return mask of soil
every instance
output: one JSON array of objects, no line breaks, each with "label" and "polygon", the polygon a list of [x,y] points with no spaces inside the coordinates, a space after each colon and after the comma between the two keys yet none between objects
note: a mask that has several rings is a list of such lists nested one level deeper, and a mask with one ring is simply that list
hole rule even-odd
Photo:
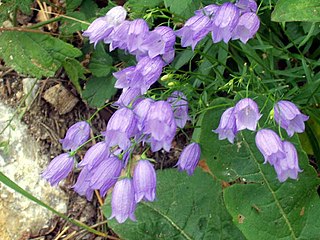
[{"label": "soil", "polygon": [[[58,72],[54,78],[50,78],[39,80],[39,87],[36,97],[29,108],[22,114],[25,108],[24,104],[20,104],[23,99],[23,91],[22,80],[25,76],[20,75],[3,66],[0,66],[0,79],[2,79],[0,83],[0,99],[8,105],[16,109],[23,122],[28,125],[30,134],[40,145],[40,151],[42,155],[47,155],[51,159],[63,152],[59,139],[63,138],[68,128],[76,122],[89,118],[97,110],[91,108],[84,102],[83,102],[70,82],[65,76],[63,72]],[[100,209],[102,199],[95,195],[92,201],[90,202],[76,194],[71,188],[76,181],[78,173],[72,173],[60,187],[69,195],[68,209],[66,215],[74,219],[76,219],[90,226],[94,225],[106,220],[103,215]],[[62,231],[64,236],[73,239],[104,239],[93,234],[86,232],[58,217],[54,217],[48,224],[48,227],[37,232],[26,233],[22,239],[55,239]],[[44,92],[58,83],[61,84],[74,95],[79,98],[79,101],[72,110],[68,113],[60,115],[56,109],[43,99]],[[156,153],[148,152],[147,155],[155,159],[157,163],[155,165],[156,169],[162,169],[174,166],[178,159],[180,153],[186,144],[187,140],[185,134],[179,133],[173,142],[172,149],[169,153],[162,151]],[[110,108],[106,108],[98,113],[92,123],[94,135],[98,134],[105,129],[107,122],[111,115],[114,109]],[[97,227],[97,230],[105,232],[107,228],[106,224]],[[85,149],[78,154],[80,159],[84,156]],[[116,237],[114,233],[108,229],[108,233],[112,236]]]}]

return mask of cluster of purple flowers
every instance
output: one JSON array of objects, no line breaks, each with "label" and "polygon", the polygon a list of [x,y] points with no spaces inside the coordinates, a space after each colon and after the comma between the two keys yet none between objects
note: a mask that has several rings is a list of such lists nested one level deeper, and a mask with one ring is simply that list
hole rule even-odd
[{"label": "cluster of purple flowers", "polygon": [[[297,179],[298,175],[301,170],[298,164],[298,155],[295,147],[291,142],[281,140],[277,133],[270,129],[261,129],[256,133],[255,141],[258,148],[264,157],[266,164],[267,162],[273,166],[280,182],[284,182],[288,178]],[[241,100],[233,107],[228,108],[222,115],[218,128],[212,131],[219,134],[219,140],[228,139],[230,143],[233,143],[238,132],[244,129],[255,131],[259,120],[262,116],[259,111],[258,106],[251,98],[246,98]],[[277,124],[287,131],[289,137],[293,136],[294,132],[300,133],[304,131],[305,127],[304,121],[308,121],[308,116],[302,114],[295,104],[289,101],[282,100],[276,103],[273,110],[274,112],[274,118]]]},{"label": "cluster of purple flowers", "polygon": [[181,44],[183,47],[190,46],[194,49],[198,42],[204,38],[210,31],[211,33],[213,42],[216,43],[222,41],[228,43],[230,39],[234,40],[239,38],[244,44],[255,35],[258,30],[260,25],[260,21],[256,13],[257,7],[255,0],[239,0],[234,4],[227,2],[220,6],[213,4],[196,11],[194,16],[189,19],[181,29],[176,32],[177,36],[181,37]]}]

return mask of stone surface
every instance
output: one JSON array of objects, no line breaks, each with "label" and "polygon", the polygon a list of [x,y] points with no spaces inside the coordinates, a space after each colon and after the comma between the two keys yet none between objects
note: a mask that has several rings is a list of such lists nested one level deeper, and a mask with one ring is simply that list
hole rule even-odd
[{"label": "stone surface", "polygon": [[[57,188],[53,188],[39,176],[48,163],[49,157],[40,155],[39,146],[27,132],[27,126],[15,119],[7,129],[0,136],[0,171],[2,172],[21,187],[60,212],[66,212],[67,204],[67,197],[61,189]],[[29,230],[35,232],[46,225],[53,214],[46,209],[38,205],[6,186],[0,182],[0,240],[13,240],[18,239],[25,232]],[[13,114],[13,110],[0,103],[0,132],[3,129]]]}]

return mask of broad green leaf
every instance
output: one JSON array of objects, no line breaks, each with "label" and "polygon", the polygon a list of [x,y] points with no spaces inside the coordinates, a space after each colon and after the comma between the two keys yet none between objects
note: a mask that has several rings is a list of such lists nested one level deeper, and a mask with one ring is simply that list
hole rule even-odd
[{"label": "broad green leaf", "polygon": [[74,10],[80,6],[83,0],[66,0],[66,8],[67,12],[69,12]]},{"label": "broad green leaf", "polygon": [[307,21],[316,22],[320,21],[320,1],[318,0],[279,0],[276,5],[274,10],[272,14],[272,21],[282,22],[297,21]]},{"label": "broad green leaf", "polygon": [[164,0],[165,6],[170,9],[170,11],[179,16],[185,19],[187,19],[192,16],[194,15],[194,11],[198,9],[199,9],[201,2],[200,0],[178,0],[174,1],[168,0]]},{"label": "broad green leaf", "polygon": [[25,14],[30,14],[31,12],[31,3],[34,1],[32,0],[2,0],[0,6],[0,20],[1,26],[4,21],[9,19],[10,14],[11,14],[16,10],[14,9],[19,9]]},{"label": "broad green leaf", "polygon": [[91,107],[100,107],[109,99],[116,93],[117,89],[114,88],[115,80],[116,82],[115,78],[110,75],[106,76],[108,77],[93,77],[88,80],[87,84],[82,96],[88,103]]},{"label": "broad green leaf", "polygon": [[88,28],[89,26],[89,24],[84,24],[86,23],[82,22],[86,20],[86,17],[84,13],[80,12],[71,12],[66,15],[66,16],[70,17],[73,19],[64,18],[62,19],[60,28],[61,34],[66,35],[71,35],[76,32],[79,31],[81,31]]},{"label": "broad green leaf", "polygon": [[71,58],[72,59],[67,59],[63,62],[63,66],[69,78],[75,87],[77,91],[81,94],[82,90],[79,81],[81,79],[85,79],[84,72],[85,74],[85,68],[81,65],[79,61],[76,60]]},{"label": "broad green leaf", "polygon": [[[247,239],[318,239],[320,236],[319,228],[320,224],[318,217],[320,213],[320,203],[316,190],[320,182],[314,169],[309,164],[307,156],[303,150],[297,136],[285,139],[294,144],[297,149],[299,157],[299,164],[303,172],[299,173],[299,180],[294,180],[288,179],[285,183],[280,183],[277,178],[273,167],[268,164],[263,164],[264,160],[262,155],[257,148],[255,144],[255,132],[245,130],[238,133],[234,145],[225,140],[219,140],[217,134],[210,131],[217,128],[220,120],[221,114],[227,107],[219,107],[224,103],[230,103],[230,101],[219,99],[212,104],[218,108],[207,111],[202,121],[202,125],[200,141],[203,152],[203,157],[206,161],[212,173],[221,180],[234,183],[231,187],[224,189],[224,199],[226,207],[232,216],[235,223]],[[272,101],[263,96],[256,96],[256,101],[262,110],[263,116],[260,122],[260,126],[264,128],[273,128],[277,131],[268,121],[268,116],[272,106]],[[282,135],[287,137],[283,130]],[[236,96],[237,101],[240,96]]]},{"label": "broad green leaf", "polygon": [[107,76],[110,72],[112,68],[113,59],[112,58],[105,50],[104,44],[100,43],[96,45],[96,47],[92,54],[90,62],[88,67],[94,76],[99,77],[103,77]]},{"label": "broad green leaf", "polygon": [[150,9],[160,5],[163,3],[163,0],[156,0],[152,1],[146,0],[128,0],[128,4],[132,10],[132,11],[134,14],[138,14],[138,12],[141,12],[146,9]]},{"label": "broad green leaf", "polygon": [[172,65],[175,69],[179,69],[190,61],[194,56],[194,52],[190,49],[186,49],[181,52],[177,53],[177,55],[172,63]]},{"label": "broad green leaf", "polygon": [[[170,240],[186,239],[190,240],[197,239],[224,239],[229,240],[233,239],[238,240],[244,239],[241,233],[234,227],[222,201],[222,191],[221,184],[213,179],[210,175],[204,172],[200,169],[196,169],[194,176],[189,176],[185,173],[178,172],[176,169],[168,169],[157,172],[157,200],[154,202],[142,202],[138,204],[135,214],[138,222],[133,222],[128,220],[123,224],[119,224],[113,219],[108,222],[109,227],[122,239],[130,240],[151,239],[149,240],[158,239]],[[110,200],[110,196],[103,207],[103,211],[106,217],[110,217],[111,213]]]},{"label": "broad green leaf", "polygon": [[43,76],[50,77],[54,76],[55,72],[61,67],[63,62],[68,58],[74,58],[82,55],[81,51],[73,46],[58,39],[45,34],[33,33],[29,32],[9,31],[0,33],[0,55],[4,60],[6,64],[21,73],[30,75],[39,78]]}]

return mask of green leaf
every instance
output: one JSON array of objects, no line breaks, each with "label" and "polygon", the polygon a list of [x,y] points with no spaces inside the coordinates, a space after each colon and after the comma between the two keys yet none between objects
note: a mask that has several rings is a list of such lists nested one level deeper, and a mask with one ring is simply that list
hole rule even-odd
[{"label": "green leaf", "polygon": [[73,46],[58,39],[45,34],[14,31],[0,33],[0,55],[4,60],[6,64],[21,73],[30,75],[39,78],[43,76],[50,77],[54,76],[55,72],[59,69],[67,58],[74,58],[82,55],[81,51]]},{"label": "green leaf", "polygon": [[3,0],[1,1],[0,10],[0,24],[9,19],[9,15],[17,9],[19,9],[25,14],[31,14],[31,3],[34,1],[32,0]]},{"label": "green leaf", "polygon": [[66,0],[66,8],[67,12],[69,12],[74,10],[80,6],[83,0]]},{"label": "green leaf", "polygon": [[[239,240],[243,239],[242,234],[234,227],[222,201],[222,194],[221,184],[215,180],[208,174],[197,168],[193,176],[189,176],[185,173],[181,173],[174,169],[157,171],[157,200],[154,202],[142,202],[138,204],[135,214],[138,222],[127,221],[123,224],[118,224],[115,219],[108,221],[108,226],[115,231],[120,238],[129,240],[152,239],[165,239],[169,240],[174,239],[235,239]],[[106,217],[110,217],[111,213],[110,200],[110,196],[103,207],[103,212]]]},{"label": "green leaf", "polygon": [[276,5],[274,10],[272,13],[272,21],[280,22],[299,21],[308,21],[315,22],[320,21],[320,1],[318,0],[279,0]]},{"label": "green leaf", "polygon": [[181,52],[177,53],[177,55],[172,63],[172,65],[175,69],[179,69],[186,64],[193,58],[195,54],[194,53],[191,49],[186,49]]},{"label": "green leaf", "polygon": [[91,59],[88,67],[94,76],[98,77],[102,77],[107,76],[110,72],[112,68],[113,60],[111,56],[105,51],[105,48],[103,43],[98,43],[91,57]]},{"label": "green leaf", "polygon": [[71,12],[66,15],[67,16],[76,19],[80,20],[80,21],[78,21],[71,19],[63,18],[61,22],[60,30],[63,35],[71,35],[76,32],[88,28],[89,25],[82,22],[79,22],[81,21],[85,21],[86,19],[86,17],[84,13],[80,12]]},{"label": "green leaf", "polygon": [[[268,164],[263,164],[264,160],[262,155],[257,148],[255,144],[255,132],[245,130],[238,133],[234,145],[225,140],[219,140],[217,134],[210,131],[217,128],[220,120],[221,114],[229,106],[222,106],[222,104],[231,102],[221,99],[214,101],[212,106],[217,106],[216,108],[207,112],[204,117],[202,123],[200,142],[203,151],[203,155],[212,173],[221,180],[234,183],[231,187],[224,189],[224,198],[226,207],[232,216],[234,222],[243,233],[247,239],[318,239],[320,236],[319,230],[320,224],[318,217],[320,213],[320,202],[316,190],[320,182],[314,169],[309,164],[307,156],[303,150],[297,136],[285,139],[294,144],[297,149],[299,158],[299,164],[303,172],[299,173],[299,178],[297,181],[289,179],[285,183],[280,183],[277,178],[274,168]],[[263,118],[259,121],[262,128],[274,128],[268,121],[268,117],[269,113],[272,108],[272,101],[263,96],[256,96],[256,100],[263,114]],[[287,135],[282,131],[283,136]],[[239,94],[236,99],[240,98]]]},{"label": "green leaf", "polygon": [[199,9],[201,2],[200,0],[178,0],[174,1],[170,0],[164,0],[165,6],[170,9],[170,11],[179,16],[185,18],[183,19],[187,19],[190,17],[194,15],[194,11],[198,9]]},{"label": "green leaf", "polygon": [[143,12],[146,9],[150,9],[160,5],[163,3],[163,0],[155,0],[151,1],[147,0],[128,0],[128,4],[132,10],[133,13],[135,14],[139,14],[139,12]]},{"label": "green leaf", "polygon": [[105,104],[106,100],[111,98],[117,91],[118,90],[114,88],[114,86],[116,79],[111,75],[106,76],[108,77],[92,77],[92,78],[88,80],[87,84],[82,96],[88,103],[91,107],[100,107]]},{"label": "green leaf", "polygon": [[63,66],[69,78],[75,87],[79,94],[80,93],[81,95],[82,90],[79,81],[79,79],[85,79],[84,72],[85,74],[85,68],[81,65],[79,61],[76,60],[71,58],[72,59],[67,59],[63,62]]}]

